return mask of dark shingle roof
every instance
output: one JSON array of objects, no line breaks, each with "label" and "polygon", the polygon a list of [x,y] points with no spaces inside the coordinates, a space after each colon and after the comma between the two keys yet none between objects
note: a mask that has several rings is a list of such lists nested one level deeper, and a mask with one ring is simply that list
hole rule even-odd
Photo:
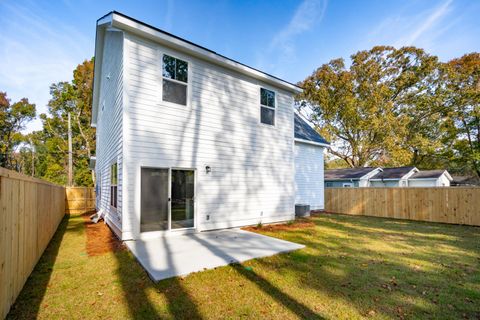
[{"label": "dark shingle roof", "polygon": [[423,170],[416,173],[411,176],[411,179],[416,179],[416,178],[420,179],[433,178],[438,178],[446,171],[444,170]]},{"label": "dark shingle roof", "polygon": [[399,179],[406,175],[408,173],[413,169],[416,167],[410,166],[407,167],[383,168],[383,172],[380,172],[371,178],[372,179]]},{"label": "dark shingle roof", "polygon": [[451,185],[458,186],[474,186],[472,185],[480,186],[480,178],[473,176],[452,176],[453,180],[451,183]]},{"label": "dark shingle roof", "polygon": [[324,175],[324,180],[357,180],[363,176],[371,172],[376,169],[378,168],[374,167],[362,167],[360,168],[353,168],[337,169],[333,169],[325,170]]},{"label": "dark shingle roof", "polygon": [[304,120],[297,114],[295,112],[294,119],[294,137],[298,139],[306,140],[318,143],[329,144],[323,137],[319,134]]}]

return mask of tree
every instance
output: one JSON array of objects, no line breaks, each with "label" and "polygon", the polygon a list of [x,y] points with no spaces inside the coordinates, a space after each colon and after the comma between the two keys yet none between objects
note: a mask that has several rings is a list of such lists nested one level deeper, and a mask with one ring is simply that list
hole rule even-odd
[{"label": "tree", "polygon": [[454,141],[449,150],[449,158],[461,171],[472,171],[480,178],[480,53],[473,53],[465,55],[458,59],[454,59],[443,65],[442,71],[444,75],[445,87],[448,98],[444,101],[447,108],[448,127],[445,129]]},{"label": "tree", "polygon": [[94,176],[88,165],[90,157],[94,154],[95,146],[95,129],[90,126],[91,118],[91,106],[93,75],[93,58],[78,65],[74,71],[72,82],[61,82],[54,84],[50,87],[51,98],[48,104],[48,114],[40,114],[43,125],[43,130],[35,133],[35,140],[38,157],[42,163],[38,169],[39,174],[46,179],[57,183],[66,184],[68,165],[67,161],[68,155],[68,129],[67,120],[69,112],[72,119],[74,178],[75,185],[90,186],[94,184]]},{"label": "tree", "polygon": [[0,137],[1,135],[0,144],[0,166],[12,169],[15,169],[13,151],[23,140],[21,130],[25,129],[25,125],[35,117],[36,113],[36,107],[25,98],[20,99],[19,101],[12,104],[8,98],[6,92],[0,92]]},{"label": "tree", "polygon": [[439,78],[439,63],[437,58],[426,53],[421,49],[413,47],[405,47],[398,49],[387,46],[377,46],[370,50],[357,52],[351,56],[351,66],[347,67],[343,59],[335,59],[321,66],[300,84],[304,89],[303,93],[297,97],[297,105],[300,111],[305,113],[325,137],[332,142],[331,153],[346,162],[347,166],[354,167],[373,165],[399,165],[416,162],[415,155],[422,154],[429,154],[441,147],[435,132],[439,126],[435,121],[441,121],[441,112],[442,108]]}]

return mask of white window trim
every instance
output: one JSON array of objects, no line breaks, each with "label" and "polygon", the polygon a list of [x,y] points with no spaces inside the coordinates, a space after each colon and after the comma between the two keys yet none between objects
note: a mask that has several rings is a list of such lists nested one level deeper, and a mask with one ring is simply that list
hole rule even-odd
[{"label": "white window trim", "polygon": [[[190,99],[191,95],[191,82],[192,74],[191,69],[193,64],[191,60],[183,56],[176,53],[171,52],[167,50],[162,50],[158,49],[157,52],[158,69],[159,85],[159,100],[162,104],[177,107],[190,107],[191,105]],[[181,60],[187,62],[187,82],[180,81],[175,79],[167,78],[163,76],[163,58],[165,54],[173,58]],[[187,94],[186,101],[186,105],[178,104],[173,102],[167,101],[163,99],[163,83],[164,79],[171,81],[175,83],[186,85],[187,88],[186,93]]]},{"label": "white window trim", "polygon": [[[275,128],[277,124],[276,117],[278,106],[277,99],[278,101],[278,95],[277,91],[269,87],[263,86],[259,86],[258,94],[259,112],[259,124],[270,128]],[[274,102],[274,107],[272,107],[261,104],[261,89],[264,89],[273,92],[275,97]],[[271,124],[263,123],[261,120],[261,113],[262,107],[267,108],[274,111],[274,118],[273,125]]]},{"label": "white window trim", "polygon": [[354,186],[354,184],[352,183],[343,183],[342,186],[344,188],[348,187],[353,188]]}]

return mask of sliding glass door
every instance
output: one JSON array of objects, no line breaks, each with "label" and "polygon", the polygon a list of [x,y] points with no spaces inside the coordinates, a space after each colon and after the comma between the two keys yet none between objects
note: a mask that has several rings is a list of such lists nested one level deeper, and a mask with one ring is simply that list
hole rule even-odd
[{"label": "sliding glass door", "polygon": [[188,228],[194,228],[194,171],[190,170],[171,170],[171,229]]},{"label": "sliding glass door", "polygon": [[157,231],[168,230],[169,193],[168,182],[169,184],[169,169],[157,168],[141,168],[141,232]]},{"label": "sliding glass door", "polygon": [[141,171],[141,232],[160,231],[175,229],[194,228],[194,177],[195,175],[193,170],[158,168],[142,168]]}]

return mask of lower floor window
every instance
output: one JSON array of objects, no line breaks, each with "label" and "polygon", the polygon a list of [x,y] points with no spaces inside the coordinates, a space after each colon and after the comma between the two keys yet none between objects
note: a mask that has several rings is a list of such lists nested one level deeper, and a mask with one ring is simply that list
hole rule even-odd
[{"label": "lower floor window", "polygon": [[113,163],[111,167],[111,174],[110,193],[110,205],[115,208],[117,208],[117,199],[118,185],[117,187],[118,180],[117,176],[118,172],[118,168],[117,163]]},{"label": "lower floor window", "polygon": [[110,200],[110,205],[115,208],[117,208],[117,186],[111,186],[110,194],[111,202]]}]

